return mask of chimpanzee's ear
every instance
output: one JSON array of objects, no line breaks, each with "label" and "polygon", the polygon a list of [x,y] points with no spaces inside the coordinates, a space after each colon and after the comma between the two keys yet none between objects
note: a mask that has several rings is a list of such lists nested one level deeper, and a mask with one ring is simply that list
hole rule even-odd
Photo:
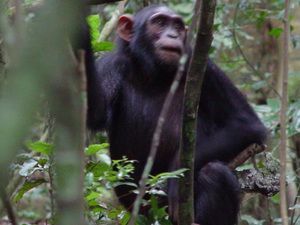
[{"label": "chimpanzee's ear", "polygon": [[118,21],[117,26],[118,33],[120,37],[124,40],[128,42],[130,42],[132,35],[133,20],[133,16],[129,14],[124,14],[126,15],[121,16]]}]

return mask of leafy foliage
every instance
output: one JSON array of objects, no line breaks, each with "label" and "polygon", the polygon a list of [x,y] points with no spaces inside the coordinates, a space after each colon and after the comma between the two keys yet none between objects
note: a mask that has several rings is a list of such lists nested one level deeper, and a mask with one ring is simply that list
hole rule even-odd
[{"label": "leafy foliage", "polygon": [[[269,0],[265,1],[246,1],[222,1],[218,3],[214,27],[215,37],[211,51],[211,55],[243,91],[252,103],[253,107],[270,131],[269,151],[273,157],[278,158],[279,132],[280,125],[279,114],[281,108],[279,98],[271,89],[278,88],[275,84],[278,78],[279,51],[279,41],[282,36],[282,26],[284,7],[284,1]],[[11,166],[11,178],[19,182],[11,183],[8,189],[12,189],[14,194],[13,199],[16,204],[18,217],[22,219],[23,224],[31,224],[35,221],[42,220],[55,221],[55,204],[51,203],[54,199],[56,189],[55,158],[55,148],[54,144],[38,141],[42,135],[45,119],[42,112],[37,112],[37,120],[30,130],[25,130],[27,139],[32,141],[26,142],[22,152]],[[131,214],[116,203],[116,199],[112,190],[115,186],[126,185],[136,188],[137,186],[131,178],[134,173],[135,161],[125,158],[112,162],[108,154],[109,145],[105,143],[102,136],[100,144],[91,145],[85,150],[86,164],[84,186],[86,205],[86,216],[91,224],[106,223],[114,223],[127,224]],[[287,125],[287,132],[290,142],[288,147],[290,159],[297,173],[288,170],[288,182],[293,182],[299,188],[299,152],[295,150],[300,133],[300,99],[299,94],[300,76],[298,63],[299,47],[299,1],[292,1],[291,31],[292,55],[290,60],[291,70],[289,74],[289,103],[286,117]],[[169,224],[166,207],[159,208],[158,202],[160,198],[165,198],[166,179],[180,177],[185,170],[181,170],[170,173],[163,173],[149,178],[147,182],[147,193],[151,196],[149,200],[142,202],[149,207],[149,217],[140,214],[138,224]],[[280,224],[278,211],[279,201],[278,195],[263,200],[257,195],[250,195],[244,203],[241,218],[242,224]],[[94,52],[110,51],[115,48],[114,40],[116,35],[111,35],[106,42],[98,42],[103,27],[118,8],[117,4],[109,4],[95,10],[100,11],[99,15],[92,15],[86,18],[91,29],[91,44]],[[2,56],[8,57],[3,52],[3,43],[7,41],[12,42],[15,38],[9,30],[1,26],[0,39],[0,90],[0,108],[3,108],[2,89],[6,82],[6,65],[2,64]],[[193,7],[194,1],[171,1],[165,2],[184,17],[185,22],[189,25],[193,18]],[[22,112],[22,120],[16,120],[16,116],[11,120],[2,125],[9,131],[12,126],[16,126],[16,121],[26,122],[23,111],[28,110],[35,106],[21,101],[25,100],[18,95],[17,101],[13,102],[9,112]],[[31,26],[32,20],[36,15],[31,9],[39,1],[35,0],[25,0],[24,5],[25,9],[24,30]],[[25,93],[35,87],[44,86],[44,82],[38,85],[30,79],[23,79],[15,93]],[[269,166],[263,154],[256,157],[258,170],[269,171]],[[130,1],[125,12],[134,12],[141,7],[141,1],[136,2]],[[33,65],[22,67],[22,74],[32,74]],[[14,19],[15,10],[13,6],[3,13]],[[299,202],[295,201],[288,210],[299,210]],[[19,132],[10,137],[13,143],[18,141]],[[253,165],[249,163],[238,169],[254,169]],[[5,155],[16,149],[4,148],[1,152]],[[293,223],[297,225],[297,217],[291,218]],[[17,66],[9,61],[9,68]],[[45,105],[41,96],[39,105]],[[14,107],[23,104],[22,110]],[[42,201],[42,206],[32,207]],[[0,143],[6,137],[1,134]],[[256,209],[264,211],[264,217]],[[39,63],[42,68],[48,63]],[[41,56],[49,54],[45,51]],[[28,102],[38,102],[32,99]],[[299,193],[293,197],[299,198]],[[40,201],[33,201],[37,197]],[[23,127],[20,122],[17,126]],[[16,47],[20,48],[21,42]],[[99,138],[95,142],[99,144]],[[4,36],[9,33],[9,37]]]},{"label": "leafy foliage", "polygon": [[[126,185],[134,187],[134,193],[138,193],[136,190],[137,186],[131,177],[134,172],[134,160],[128,160],[125,156],[120,160],[115,160],[111,161],[108,155],[108,150],[109,144],[104,143],[102,144],[95,144],[91,145],[86,149],[85,154],[89,157],[94,157],[96,161],[89,160],[86,165],[86,170],[84,186],[85,194],[85,198],[88,209],[86,213],[90,220],[96,222],[119,222],[124,225],[127,224],[130,218],[130,213],[122,206],[120,206],[116,203],[113,188],[122,185]],[[51,163],[51,157],[55,154],[53,149],[55,145],[43,142],[35,142],[33,143],[28,143],[25,145],[36,153],[34,154],[21,154],[18,163],[14,164],[14,168],[19,170],[19,175],[26,179],[14,197],[14,202],[22,201],[23,196],[41,186],[47,187],[48,192],[53,191],[53,184],[49,178],[54,179],[49,172],[54,169]],[[149,177],[147,184],[147,192],[152,198],[148,201],[144,201],[144,205],[149,205],[149,216],[147,217],[140,215],[138,220],[143,224],[163,224],[170,225],[169,217],[166,211],[166,207],[159,208],[157,197],[166,196],[165,190],[168,178],[177,178],[184,175],[185,168],[177,171],[164,173]],[[35,179],[38,174],[48,174],[48,175]],[[43,191],[42,195],[47,194]]]},{"label": "leafy foliage", "polygon": [[110,51],[114,50],[115,46],[115,44],[111,42],[98,42],[98,39],[100,35],[99,26],[100,28],[100,19],[99,15],[91,15],[87,17],[87,22],[90,28],[91,39],[91,43],[93,51],[96,52],[106,51]]}]

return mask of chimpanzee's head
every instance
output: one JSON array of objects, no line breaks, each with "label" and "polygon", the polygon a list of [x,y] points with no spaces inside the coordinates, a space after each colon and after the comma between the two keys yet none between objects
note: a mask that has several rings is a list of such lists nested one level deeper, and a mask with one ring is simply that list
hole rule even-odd
[{"label": "chimpanzee's head", "polygon": [[141,10],[133,16],[127,14],[120,17],[118,24],[118,33],[121,39],[127,43],[130,52],[137,62],[141,64],[148,64],[150,69],[151,65],[157,67],[157,65],[171,67],[177,69],[180,58],[183,54],[185,43],[187,27],[185,25],[183,19],[172,10],[165,6],[156,5],[152,5]]}]

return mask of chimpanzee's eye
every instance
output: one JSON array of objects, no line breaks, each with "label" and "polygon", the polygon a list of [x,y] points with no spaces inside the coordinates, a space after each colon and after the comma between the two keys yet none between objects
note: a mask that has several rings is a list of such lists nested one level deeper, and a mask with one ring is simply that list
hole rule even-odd
[{"label": "chimpanzee's eye", "polygon": [[180,30],[184,30],[184,25],[182,23],[178,22],[176,22],[174,27],[176,28],[174,29]]},{"label": "chimpanzee's eye", "polygon": [[164,26],[166,22],[165,19],[161,18],[157,18],[155,21],[156,24],[160,26]]}]

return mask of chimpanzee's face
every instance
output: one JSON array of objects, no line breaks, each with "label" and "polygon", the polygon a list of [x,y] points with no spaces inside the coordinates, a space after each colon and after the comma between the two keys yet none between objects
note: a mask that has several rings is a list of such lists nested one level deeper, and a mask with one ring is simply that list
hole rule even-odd
[{"label": "chimpanzee's face", "polygon": [[187,29],[182,18],[176,14],[171,10],[165,7],[161,7],[152,15],[151,15],[147,21],[147,33],[153,41],[154,52],[155,56],[165,64],[177,66],[182,55],[183,54],[185,37],[186,37],[186,31]]}]

